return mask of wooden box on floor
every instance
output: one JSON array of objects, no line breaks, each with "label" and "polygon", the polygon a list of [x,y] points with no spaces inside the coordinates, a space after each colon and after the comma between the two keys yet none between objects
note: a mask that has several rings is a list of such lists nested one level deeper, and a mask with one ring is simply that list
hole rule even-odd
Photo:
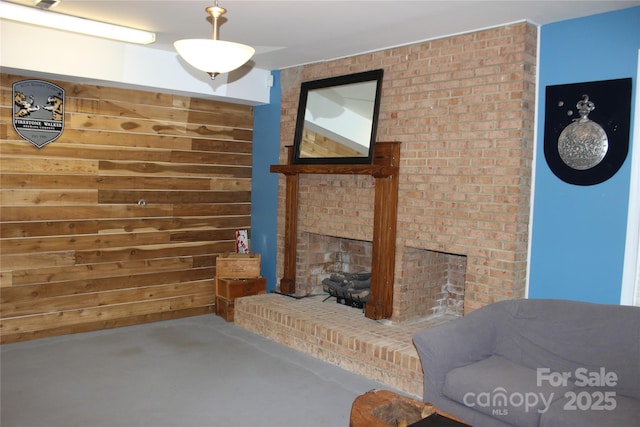
[{"label": "wooden box on floor", "polygon": [[266,293],[266,279],[263,277],[255,277],[257,278],[236,279],[216,278],[216,285],[217,291],[215,307],[216,314],[224,318],[228,321],[233,321],[234,309],[234,304],[235,298]]},{"label": "wooden box on floor", "polygon": [[234,301],[225,299],[224,298],[216,297],[215,307],[215,311],[216,315],[222,317],[229,322],[233,321],[234,315]]},{"label": "wooden box on floor", "polygon": [[215,295],[216,296],[215,309],[216,314],[228,321],[233,321],[234,313],[234,302],[236,298],[266,293],[266,279],[260,276],[260,264],[261,258],[260,254],[251,253],[245,254],[230,253],[225,255],[218,256],[216,262]]}]

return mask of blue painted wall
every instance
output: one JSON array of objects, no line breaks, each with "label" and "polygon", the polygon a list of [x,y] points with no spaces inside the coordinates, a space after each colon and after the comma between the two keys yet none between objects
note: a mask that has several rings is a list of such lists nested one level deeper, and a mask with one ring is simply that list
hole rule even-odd
[{"label": "blue painted wall", "polygon": [[[529,298],[557,298],[616,304],[620,302],[630,180],[630,154],[617,174],[603,183],[591,186],[578,186],[565,183],[556,177],[548,167],[543,153],[545,86],[633,77],[632,90],[635,95],[638,54],[640,47],[640,6],[629,9],[541,26],[539,78],[538,130],[529,292]],[[631,140],[633,140],[633,118],[635,113],[632,108]]]},{"label": "blue painted wall", "polygon": [[251,251],[261,253],[262,259],[262,275],[267,279],[267,292],[274,290],[276,285],[277,217],[278,189],[278,175],[269,172],[270,165],[279,164],[281,102],[280,71],[272,71],[274,83],[271,89],[269,104],[255,107],[254,112],[253,154],[251,226]]}]

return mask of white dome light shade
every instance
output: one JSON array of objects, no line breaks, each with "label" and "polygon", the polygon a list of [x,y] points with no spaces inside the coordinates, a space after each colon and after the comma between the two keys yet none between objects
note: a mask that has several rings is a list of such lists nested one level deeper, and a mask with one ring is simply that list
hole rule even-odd
[{"label": "white dome light shade", "polygon": [[180,56],[191,65],[195,68],[208,73],[213,77],[221,73],[226,73],[238,68],[247,62],[255,53],[255,49],[249,46],[238,43],[226,41],[209,39],[183,39],[175,42],[174,46]]},{"label": "white dome light shade", "polygon": [[237,43],[218,40],[218,18],[226,13],[226,9],[219,6],[217,0],[214,5],[205,9],[212,17],[213,30],[212,39],[188,39],[176,41],[174,46],[178,53],[191,65],[196,68],[209,74],[213,80],[219,73],[226,73],[238,68],[247,62],[253,55],[255,51],[252,47]]}]

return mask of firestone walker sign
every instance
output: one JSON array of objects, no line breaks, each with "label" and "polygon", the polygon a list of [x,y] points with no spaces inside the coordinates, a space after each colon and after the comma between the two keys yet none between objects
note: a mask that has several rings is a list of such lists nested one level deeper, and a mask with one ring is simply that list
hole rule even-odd
[{"label": "firestone walker sign", "polygon": [[24,80],[13,83],[13,97],[14,101],[13,114],[13,125],[15,130],[21,137],[30,142],[39,149],[58,138],[62,133],[64,126],[64,89],[52,83],[40,80]]}]

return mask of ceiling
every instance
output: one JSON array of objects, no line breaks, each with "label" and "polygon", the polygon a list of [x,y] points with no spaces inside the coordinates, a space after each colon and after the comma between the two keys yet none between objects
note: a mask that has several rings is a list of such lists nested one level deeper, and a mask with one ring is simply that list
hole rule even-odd
[{"label": "ceiling", "polygon": [[[640,5],[640,1],[601,1],[583,0],[561,1],[548,0],[530,1],[511,0],[493,1],[427,1],[369,1],[365,0],[337,1],[331,0],[319,1],[219,0],[219,5],[229,10],[221,20],[220,39],[247,44],[257,49],[252,65],[265,69],[283,69],[298,65],[333,59],[524,20],[540,25]],[[79,16],[156,32],[157,41],[148,48],[173,50],[172,41],[184,38],[211,38],[212,28],[205,7],[215,4],[215,0],[198,1],[182,0],[130,1],[124,0],[92,1],[62,0],[51,11]],[[15,3],[33,5],[35,0],[10,0]],[[576,44],[580,44],[580,34],[576,34]]]}]

